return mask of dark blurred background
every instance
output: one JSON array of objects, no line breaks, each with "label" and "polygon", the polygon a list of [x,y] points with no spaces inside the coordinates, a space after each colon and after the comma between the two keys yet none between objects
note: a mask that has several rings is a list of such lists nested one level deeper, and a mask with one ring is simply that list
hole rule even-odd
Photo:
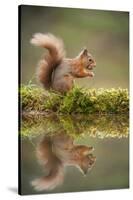
[{"label": "dark blurred background", "polygon": [[97,65],[95,72],[95,77],[91,78],[77,79],[76,82],[79,85],[90,88],[100,88],[98,87],[109,88],[116,87],[128,88],[129,78],[129,12],[111,11],[90,10],[82,9],[64,8],[50,7],[28,6],[21,6],[21,21],[20,19],[21,27],[21,76],[22,83],[26,84],[32,79],[33,82],[36,83],[35,75],[37,63],[41,57],[44,52],[44,49],[34,47],[29,43],[30,39],[34,33],[38,32],[45,33],[49,32],[61,37],[64,41],[67,53],[67,57],[71,58],[77,56],[83,47],[87,47],[90,52],[95,58]]}]

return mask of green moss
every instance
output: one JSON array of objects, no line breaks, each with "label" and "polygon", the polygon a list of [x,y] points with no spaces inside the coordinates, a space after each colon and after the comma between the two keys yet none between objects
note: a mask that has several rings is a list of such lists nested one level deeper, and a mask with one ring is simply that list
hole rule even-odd
[{"label": "green moss", "polygon": [[37,88],[36,86],[32,85],[26,85],[28,86],[22,85],[20,89],[20,94],[21,102],[22,110],[28,110],[26,111],[36,110],[40,111],[44,110],[44,102],[46,99],[46,97],[44,93],[42,88]]},{"label": "green moss", "polygon": [[23,111],[45,111],[62,113],[66,114],[77,113],[83,113],[87,114],[98,113],[118,113],[116,114],[124,113],[128,113],[129,109],[129,99],[128,90],[119,88],[117,89],[85,89],[77,87],[74,87],[71,91],[64,95],[59,94],[52,91],[45,91],[44,89],[40,88],[35,85],[22,85],[20,88],[20,93],[22,108]]}]

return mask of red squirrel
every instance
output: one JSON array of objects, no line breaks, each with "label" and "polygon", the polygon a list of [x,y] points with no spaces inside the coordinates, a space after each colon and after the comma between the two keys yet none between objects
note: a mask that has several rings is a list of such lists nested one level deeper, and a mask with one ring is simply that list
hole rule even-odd
[{"label": "red squirrel", "polygon": [[92,71],[96,64],[95,60],[86,48],[82,50],[78,56],[74,58],[70,59],[65,57],[65,53],[63,41],[60,39],[49,33],[48,34],[36,33],[30,41],[33,45],[41,47],[48,49],[49,53],[45,55],[44,56],[42,60],[41,59],[38,66],[37,75],[37,76],[39,80],[42,84],[44,88],[48,90],[52,89],[61,93],[63,93],[67,92],[73,88],[75,78],[92,77],[95,75]]}]

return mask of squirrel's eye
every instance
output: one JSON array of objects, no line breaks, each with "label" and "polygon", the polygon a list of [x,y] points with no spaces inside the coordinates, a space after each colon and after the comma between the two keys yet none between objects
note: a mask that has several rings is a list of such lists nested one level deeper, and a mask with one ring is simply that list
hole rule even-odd
[{"label": "squirrel's eye", "polygon": [[89,61],[92,62],[92,60],[93,59],[89,58]]}]

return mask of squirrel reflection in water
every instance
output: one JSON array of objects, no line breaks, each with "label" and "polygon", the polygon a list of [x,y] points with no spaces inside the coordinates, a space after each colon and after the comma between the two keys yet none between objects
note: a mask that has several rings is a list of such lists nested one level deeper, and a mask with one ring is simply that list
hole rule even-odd
[{"label": "squirrel reflection in water", "polygon": [[37,145],[36,149],[36,153],[38,160],[43,167],[48,171],[48,175],[36,179],[31,182],[32,186],[38,191],[49,190],[51,190],[58,186],[62,184],[64,179],[64,168],[67,166],[73,166],[77,167],[85,176],[87,173],[88,169],[91,169],[95,162],[96,158],[92,153],[93,147],[88,146],[84,145],[80,145],[74,144],[74,139],[69,136],[65,134],[62,133],[54,136],[44,136],[40,143]]}]

